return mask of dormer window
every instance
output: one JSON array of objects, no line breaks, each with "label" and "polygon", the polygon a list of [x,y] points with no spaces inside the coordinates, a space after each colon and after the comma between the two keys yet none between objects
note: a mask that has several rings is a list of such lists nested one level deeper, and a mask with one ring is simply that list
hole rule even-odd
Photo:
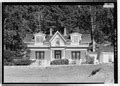
[{"label": "dormer window", "polygon": [[56,46],[60,46],[60,39],[58,37],[56,40]]},{"label": "dormer window", "polygon": [[76,44],[75,45],[77,44],[78,45],[81,39],[81,35],[83,34],[77,33],[73,33],[72,32],[71,37],[72,44]]},{"label": "dormer window", "polygon": [[43,37],[41,36],[36,36],[36,43],[42,43],[43,41]]},{"label": "dormer window", "polygon": [[73,40],[75,41],[72,42],[77,43],[79,42],[79,36],[73,36]]},{"label": "dormer window", "polygon": [[35,35],[34,33],[35,39],[35,44],[42,44],[45,39],[45,34],[41,33],[36,33]]}]

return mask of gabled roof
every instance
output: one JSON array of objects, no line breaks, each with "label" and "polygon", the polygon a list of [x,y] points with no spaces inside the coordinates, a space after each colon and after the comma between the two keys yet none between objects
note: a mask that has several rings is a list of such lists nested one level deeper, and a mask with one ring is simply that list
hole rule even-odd
[{"label": "gabled roof", "polygon": [[47,36],[45,42],[49,42],[52,37],[53,36]]},{"label": "gabled roof", "polygon": [[68,37],[70,36],[64,36],[63,34],[63,38],[67,41],[65,42],[71,42],[71,41]]},{"label": "gabled roof", "polygon": [[66,42],[65,38],[61,35],[59,31],[57,31],[51,38],[49,41],[51,42],[57,34]]},{"label": "gabled roof", "polygon": [[[54,38],[57,34],[66,42],[71,42],[71,41],[68,37],[70,36],[66,36],[62,35],[58,30],[53,36],[52,36],[47,35],[46,37],[46,41],[45,39],[44,43],[49,42],[53,39],[54,39]],[[90,43],[91,41],[91,35],[89,34],[82,34],[82,38],[81,43]],[[36,41],[32,38],[35,36],[32,34],[26,34],[26,36],[23,41],[26,43],[32,43]],[[74,34],[74,33],[73,32],[73,34]]]}]

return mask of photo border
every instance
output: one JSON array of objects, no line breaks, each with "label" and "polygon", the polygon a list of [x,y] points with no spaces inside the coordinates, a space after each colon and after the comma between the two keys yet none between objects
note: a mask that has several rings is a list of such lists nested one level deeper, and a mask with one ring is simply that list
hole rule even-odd
[{"label": "photo border", "polygon": [[[3,6],[6,5],[24,5],[22,4],[27,5],[39,5],[37,4],[42,5],[101,5],[101,4],[103,5],[104,3],[114,3],[114,11],[115,9],[114,16],[114,26],[116,30],[115,38],[116,36],[114,43],[115,41],[114,46],[114,83],[117,84],[118,82],[118,49],[117,44],[118,46],[117,42],[118,44],[117,39],[117,2],[114,2],[116,0],[111,0],[113,2],[109,2],[111,1],[109,0],[106,0],[106,2],[97,2],[97,3],[92,0],[94,2],[58,2],[60,3],[56,2],[3,2],[2,5],[2,84],[104,84],[102,83],[95,83],[97,82],[93,83],[94,82],[90,83],[92,82],[84,83],[76,83],[78,82],[73,83],[67,82],[69,83],[64,82],[52,83],[45,83],[47,82],[43,83],[44,82],[38,83],[31,83],[29,82],[25,83],[27,82],[24,83],[20,82],[16,83],[18,82],[13,83],[15,82],[10,83],[4,82],[4,60],[3,56],[4,52],[4,44],[3,46],[4,42],[4,36],[3,32],[4,34],[4,30],[3,28],[4,26],[3,21],[4,23],[3,19],[4,15],[3,14]],[[102,1],[104,0],[100,0]]]}]

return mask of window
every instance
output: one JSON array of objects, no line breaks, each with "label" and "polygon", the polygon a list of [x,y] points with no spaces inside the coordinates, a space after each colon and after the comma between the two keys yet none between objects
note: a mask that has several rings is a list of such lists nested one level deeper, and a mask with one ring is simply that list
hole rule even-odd
[{"label": "window", "polygon": [[38,59],[43,60],[44,58],[44,51],[36,51],[36,59]]},{"label": "window", "polygon": [[75,60],[79,60],[80,58],[80,51],[72,51],[72,59]]},{"label": "window", "polygon": [[79,42],[79,36],[74,36],[73,39],[74,37],[74,41],[72,42],[77,43]]},{"label": "window", "polygon": [[41,36],[36,36],[36,43],[42,43],[43,41],[43,37]]},{"label": "window", "polygon": [[60,39],[58,37],[56,41],[56,46],[60,46]]}]

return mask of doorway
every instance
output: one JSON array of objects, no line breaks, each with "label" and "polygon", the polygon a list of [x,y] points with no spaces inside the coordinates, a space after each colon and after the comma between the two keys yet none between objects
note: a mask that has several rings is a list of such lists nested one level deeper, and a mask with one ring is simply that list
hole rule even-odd
[{"label": "doorway", "polygon": [[54,51],[55,59],[61,59],[61,50],[56,50]]}]

